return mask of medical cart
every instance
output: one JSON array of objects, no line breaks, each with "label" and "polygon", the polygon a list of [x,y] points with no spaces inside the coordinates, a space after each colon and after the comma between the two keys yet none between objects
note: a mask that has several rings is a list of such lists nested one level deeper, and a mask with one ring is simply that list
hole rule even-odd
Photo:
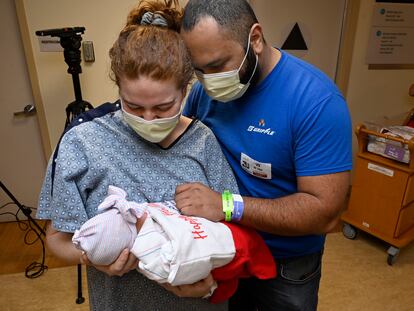
[{"label": "medical cart", "polygon": [[[355,173],[348,208],[342,216],[343,224],[343,234],[350,239],[354,239],[357,235],[359,229],[384,241],[389,244],[387,264],[391,265],[395,262],[401,248],[407,245],[414,239],[414,138],[408,140],[369,130],[363,125],[358,125],[355,132],[358,140],[358,151],[354,168]],[[404,163],[367,151],[367,145],[370,139],[375,139],[380,141],[404,146],[409,155],[409,163]]]}]

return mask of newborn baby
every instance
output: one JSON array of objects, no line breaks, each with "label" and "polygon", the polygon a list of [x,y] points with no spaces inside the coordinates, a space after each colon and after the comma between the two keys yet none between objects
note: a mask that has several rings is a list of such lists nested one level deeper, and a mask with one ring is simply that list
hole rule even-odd
[{"label": "newborn baby", "polygon": [[238,278],[253,276],[262,279],[272,278],[276,276],[276,269],[273,257],[262,239],[256,231],[234,224],[228,223],[214,222],[198,217],[191,217],[183,215],[176,209],[174,201],[170,201],[159,203],[137,203],[126,199],[127,195],[124,190],[113,186],[109,186],[108,195],[98,208],[99,214],[85,222],[80,229],[74,233],[72,240],[76,247],[84,251],[91,262],[97,265],[108,265],[114,262],[126,247],[139,259],[137,270],[147,277],[160,283],[168,283],[175,285],[191,284],[205,278],[211,272],[218,286],[210,300],[214,302],[220,302],[229,298],[237,288]]}]

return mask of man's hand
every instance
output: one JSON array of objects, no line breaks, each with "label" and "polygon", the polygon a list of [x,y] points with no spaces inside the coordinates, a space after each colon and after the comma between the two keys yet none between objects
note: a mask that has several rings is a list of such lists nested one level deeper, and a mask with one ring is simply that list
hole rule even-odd
[{"label": "man's hand", "polygon": [[138,261],[136,257],[131,253],[130,253],[128,249],[124,249],[121,253],[117,260],[113,263],[107,266],[95,265],[89,261],[86,253],[82,254],[81,259],[82,264],[90,265],[94,267],[98,270],[103,272],[110,276],[121,276],[130,271],[131,270],[136,269],[138,265]]},{"label": "man's hand", "polygon": [[160,285],[177,296],[182,298],[185,297],[200,298],[205,296],[210,293],[211,288],[214,284],[214,279],[210,273],[206,278],[197,282],[193,284],[177,286],[173,286],[167,283],[162,284]]},{"label": "man's hand", "polygon": [[189,183],[180,185],[176,188],[175,199],[177,208],[185,215],[203,217],[212,221],[220,221],[224,219],[224,215],[222,209],[222,201],[221,194],[214,191],[200,183]]}]

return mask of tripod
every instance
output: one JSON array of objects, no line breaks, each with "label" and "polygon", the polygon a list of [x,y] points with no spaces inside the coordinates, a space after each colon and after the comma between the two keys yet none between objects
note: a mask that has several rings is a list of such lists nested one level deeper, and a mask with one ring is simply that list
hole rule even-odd
[{"label": "tripod", "polygon": [[[27,218],[29,222],[29,228],[31,228],[40,240],[42,245],[43,254],[41,263],[34,262],[27,267],[25,272],[25,276],[29,278],[35,278],[43,274],[43,273],[48,267],[44,265],[45,257],[45,246],[43,241],[41,235],[46,236],[45,232],[31,216],[32,209],[23,205],[18,201],[7,187],[0,181],[0,186],[7,195],[11,198],[14,203],[18,208]],[[30,225],[34,225],[38,231],[37,231]],[[39,267],[39,270],[32,272],[30,272],[34,270]],[[17,219],[17,213],[16,216]]]},{"label": "tripod", "polygon": [[75,27],[71,28],[52,29],[36,31],[36,35],[41,36],[45,36],[60,37],[60,43],[64,50],[64,59],[68,66],[67,72],[72,75],[72,79],[75,97],[75,101],[71,102],[66,109],[66,116],[65,129],[75,117],[89,109],[93,109],[93,106],[88,102],[83,100],[82,97],[79,75],[82,71],[81,64],[81,53],[80,48],[82,39],[81,34],[85,32],[85,27]]},{"label": "tripod", "polygon": [[12,200],[18,207],[28,219],[28,221],[34,225],[39,231],[42,235],[46,236],[44,231],[31,216],[31,212],[33,211],[29,208],[21,204],[1,181],[0,182],[0,186],[3,190]]},{"label": "tripod", "polygon": [[[87,110],[94,108],[89,102],[83,100],[82,97],[79,75],[82,71],[81,64],[81,53],[80,48],[82,39],[81,34],[85,32],[85,27],[74,27],[70,28],[52,29],[36,31],[36,35],[41,36],[45,36],[60,37],[60,43],[64,50],[64,59],[68,66],[67,72],[72,75],[72,79],[75,97],[75,101],[71,102],[66,108],[66,115],[65,130],[74,118]],[[77,264],[78,284],[78,292],[76,302],[77,304],[81,304],[86,300],[82,295],[82,275],[81,264]]]}]

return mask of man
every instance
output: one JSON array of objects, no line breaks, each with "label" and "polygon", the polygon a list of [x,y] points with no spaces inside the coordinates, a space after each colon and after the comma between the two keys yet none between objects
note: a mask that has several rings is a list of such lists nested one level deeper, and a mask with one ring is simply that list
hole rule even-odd
[{"label": "man", "polygon": [[[199,82],[194,86],[187,103],[184,113],[199,119],[211,128],[217,137],[230,164],[236,175],[243,201],[241,224],[254,228],[261,233],[276,260],[279,275],[272,280],[247,279],[239,284],[239,289],[230,302],[230,310],[316,310],[324,239],[324,235],[335,227],[344,205],[349,183],[349,172],[352,167],[351,142],[351,123],[345,101],[336,86],[321,72],[312,66],[290,55],[267,44],[263,36],[262,28],[249,4],[243,0],[190,0],[185,9],[181,33],[189,49]],[[223,221],[226,215],[223,211],[222,195],[198,183],[180,185],[176,191],[176,204],[184,214],[204,217],[216,221]]]}]

